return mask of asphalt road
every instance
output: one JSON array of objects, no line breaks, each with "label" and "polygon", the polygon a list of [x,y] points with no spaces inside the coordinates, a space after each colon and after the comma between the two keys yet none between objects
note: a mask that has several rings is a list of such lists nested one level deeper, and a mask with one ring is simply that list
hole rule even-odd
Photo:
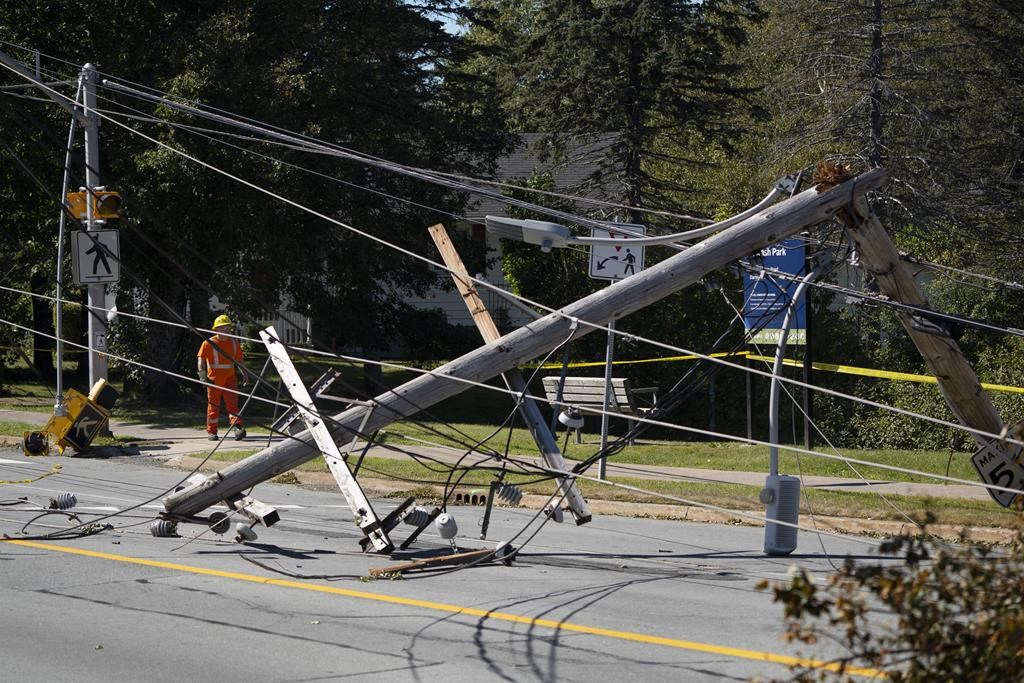
[{"label": "asphalt road", "polygon": [[[0,543],[0,593],[4,681],[331,681],[335,680],[458,681],[746,680],[755,676],[787,678],[789,663],[826,659],[836,652],[798,650],[783,641],[782,609],[754,587],[762,579],[783,579],[793,562],[821,577],[848,554],[877,562],[873,542],[802,533],[796,555],[781,558],[762,555],[762,528],[597,516],[589,525],[535,524],[533,510],[500,507],[493,514],[487,540],[478,539],[481,508],[453,508],[461,532],[455,541],[463,551],[508,542],[521,550],[515,562],[408,575],[400,580],[366,580],[370,569],[451,550],[431,526],[408,551],[386,556],[359,553],[358,534],[341,494],[263,483],[253,494],[280,509],[282,520],[271,528],[257,527],[258,540],[242,545],[197,525],[182,525],[180,538],[154,538],[148,524],[162,508],[158,497],[179,482],[183,473],[146,464],[143,459],[24,458],[15,448],[0,449],[0,532],[15,540]],[[98,534],[66,540],[37,538],[75,525],[62,514],[44,514],[51,499],[66,491],[76,494],[80,521],[113,527]],[[387,514],[396,501],[373,501],[379,515]],[[399,526],[392,535],[399,544],[410,527]]]}]

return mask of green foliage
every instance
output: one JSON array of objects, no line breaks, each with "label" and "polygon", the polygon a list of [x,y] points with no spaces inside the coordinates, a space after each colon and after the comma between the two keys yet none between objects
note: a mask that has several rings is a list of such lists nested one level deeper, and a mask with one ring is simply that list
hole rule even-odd
[{"label": "green foliage", "polygon": [[[856,681],[852,667],[875,669],[894,682],[958,681],[973,682],[1018,680],[1024,648],[1024,601],[1020,589],[1020,577],[1024,567],[1024,536],[1019,535],[1009,548],[999,549],[972,544],[948,545],[923,536],[898,536],[881,545],[880,554],[894,559],[867,563],[847,559],[822,588],[803,570],[797,569],[789,582],[772,585],[774,600],[783,606],[789,638],[812,646],[823,639],[836,640],[847,652],[833,660],[844,668],[838,679]],[[799,670],[795,680],[807,681],[827,678],[822,670]]]},{"label": "green foliage", "polygon": [[[726,57],[726,47],[744,42],[746,22],[758,16],[754,2],[671,2],[667,0],[498,3],[478,0],[471,4],[493,12],[495,26],[473,30],[471,38],[492,49],[479,68],[496,74],[517,132],[544,132],[543,150],[562,162],[578,152],[579,140],[597,140],[587,155],[599,166],[587,184],[628,206],[677,209],[687,189],[674,182],[661,163],[691,164],[692,154],[676,154],[679,140],[693,133],[701,140],[727,143],[736,129],[732,111],[745,108],[747,89],[733,78],[737,69]],[[644,222],[636,212],[626,218],[631,222]],[[677,149],[667,151],[674,140]]]},{"label": "green foliage", "polygon": [[[99,95],[103,110],[161,115],[169,124],[155,127],[134,119],[126,124],[159,140],[161,148],[112,122],[104,122],[101,139],[102,182],[121,191],[127,210],[121,222],[122,281],[119,307],[145,316],[208,327],[208,299],[214,294],[241,319],[259,318],[285,303],[317,320],[316,335],[328,343],[378,349],[401,343],[409,327],[403,297],[432,285],[436,276],[421,264],[183,158],[176,150],[420,254],[432,249],[422,227],[438,221],[429,207],[458,212],[466,198],[449,190],[328,155],[306,153],[220,135],[239,132],[167,107],[151,105],[101,87]],[[0,17],[0,38],[76,63],[96,62],[105,76],[168,91],[173,95],[400,163],[472,175],[486,174],[508,143],[487,80],[462,69],[472,53],[463,39],[445,31],[438,14],[464,12],[454,0],[436,0],[416,4],[387,0],[319,4],[236,0],[215,3],[97,2],[84,15],[76,2],[18,2]],[[0,207],[5,216],[4,243],[18,246],[11,284],[27,282],[31,263],[43,268],[50,284],[54,278],[55,228],[67,115],[61,108],[5,96],[0,99],[0,153],[5,159]],[[110,344],[129,358],[172,371],[189,370],[199,338],[180,328],[130,323],[121,318],[111,329]],[[126,378],[149,391],[168,387],[161,372],[132,372]],[[84,185],[79,143],[75,144],[71,186]],[[78,70],[44,58],[44,65],[73,80]],[[199,134],[180,125],[210,128],[213,134]],[[33,62],[32,52],[16,49],[16,57]]]}]

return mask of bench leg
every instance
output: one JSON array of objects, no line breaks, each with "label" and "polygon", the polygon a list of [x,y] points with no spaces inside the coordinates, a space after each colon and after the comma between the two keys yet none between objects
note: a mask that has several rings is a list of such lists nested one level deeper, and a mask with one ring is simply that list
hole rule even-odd
[{"label": "bench leg", "polygon": [[627,428],[630,435],[628,439],[627,444],[631,446],[635,445],[635,439],[632,434],[635,426],[635,421],[627,418]]},{"label": "bench leg", "polygon": [[575,443],[577,444],[581,444],[583,443],[581,433],[581,429],[576,429],[575,432]]}]

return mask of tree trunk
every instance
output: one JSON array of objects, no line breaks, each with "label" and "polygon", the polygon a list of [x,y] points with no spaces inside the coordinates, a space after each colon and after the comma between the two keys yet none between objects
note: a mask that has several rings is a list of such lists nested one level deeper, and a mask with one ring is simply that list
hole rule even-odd
[{"label": "tree trunk", "polygon": [[[629,84],[628,93],[629,109],[628,116],[626,174],[625,182],[627,194],[626,203],[630,206],[639,208],[643,206],[641,169],[641,151],[643,147],[644,106],[641,100],[641,84],[640,68],[643,57],[643,47],[639,40],[631,40],[628,72]],[[629,221],[636,224],[643,223],[643,215],[638,211],[630,211]]]},{"label": "tree trunk", "polygon": [[[54,333],[53,314],[48,300],[33,295],[31,305],[32,309],[33,329],[33,365],[39,376],[48,380],[55,375],[55,367],[53,361],[54,342],[53,337]],[[47,294],[49,281],[45,274],[35,271],[30,277],[30,288],[33,294]]]},{"label": "tree trunk", "polygon": [[87,287],[82,286],[79,296],[79,323],[77,327],[78,333],[78,339],[74,341],[80,346],[74,347],[78,360],[74,375],[87,384],[89,376],[88,327],[88,316],[89,316]]},{"label": "tree trunk", "polygon": [[882,167],[885,159],[884,146],[884,114],[882,101],[883,91],[884,62],[883,57],[883,41],[882,0],[874,0],[871,30],[872,44],[872,51],[869,61],[870,77],[871,83],[869,96],[870,106],[870,138],[869,161],[872,168]]},{"label": "tree trunk", "polygon": [[[150,323],[143,363],[154,368],[164,368],[174,372],[185,370],[194,370],[194,359],[191,366],[184,367],[183,356],[192,357],[199,346],[200,340],[195,340],[195,349],[185,348],[183,330],[175,326],[156,323]],[[177,321],[179,316],[184,317],[187,299],[185,288],[179,280],[170,279],[151,283],[152,289],[149,305],[151,317]],[[146,369],[142,383],[142,391],[146,395],[165,395],[177,393],[177,382],[159,370]],[[173,312],[169,311],[157,301],[161,301],[171,308]]]}]

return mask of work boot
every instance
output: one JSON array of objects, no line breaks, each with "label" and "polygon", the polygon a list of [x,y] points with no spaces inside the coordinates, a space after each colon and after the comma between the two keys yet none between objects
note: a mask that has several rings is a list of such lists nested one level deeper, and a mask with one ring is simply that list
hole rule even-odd
[{"label": "work boot", "polygon": [[216,433],[209,433],[207,439],[211,441],[218,441],[219,439],[218,434]]},{"label": "work boot", "polygon": [[246,438],[247,434],[246,430],[242,426],[237,426],[236,429],[235,440],[240,441],[244,440]]}]

